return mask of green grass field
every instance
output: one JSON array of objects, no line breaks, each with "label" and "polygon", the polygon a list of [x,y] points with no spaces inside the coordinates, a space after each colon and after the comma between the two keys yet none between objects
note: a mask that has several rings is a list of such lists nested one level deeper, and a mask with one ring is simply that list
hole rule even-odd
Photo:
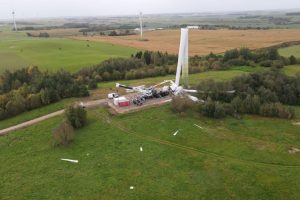
[{"label": "green grass field", "polygon": [[283,68],[283,72],[289,76],[294,76],[299,73],[300,73],[300,65],[290,65],[292,66],[287,66]]},{"label": "green grass field", "polygon": [[[0,138],[0,177],[0,199],[150,199],[299,199],[300,193],[300,164],[299,155],[287,153],[289,147],[299,147],[300,143],[299,127],[294,126],[290,121],[246,116],[242,121],[230,118],[223,120],[213,120],[197,116],[191,117],[179,117],[170,111],[169,106],[147,110],[143,112],[119,116],[111,116],[101,109],[88,112],[88,126],[76,132],[76,138],[74,143],[67,147],[55,148],[51,146],[51,130],[61,122],[62,118],[58,117],[48,120],[37,125],[8,135]],[[60,160],[61,158],[78,159],[78,164],[68,163]],[[177,136],[173,136],[174,131],[181,129]],[[201,125],[203,129],[196,128],[194,124]],[[128,188],[134,186],[133,191]],[[139,151],[143,146],[143,152]]]},{"label": "green grass field", "polygon": [[0,73],[7,69],[15,69],[32,65],[40,66],[40,69],[54,71],[60,69],[62,69],[73,72],[85,67],[97,64],[112,57],[128,57],[137,51],[136,49],[103,43],[83,41],[61,38],[60,39],[54,38],[45,39],[35,38],[30,38],[24,35],[24,33],[0,32]]},{"label": "green grass field", "polygon": [[280,56],[281,55],[285,57],[288,57],[293,55],[298,58],[300,58],[300,45],[295,45],[297,46],[286,47],[288,48],[283,48],[279,49]]}]

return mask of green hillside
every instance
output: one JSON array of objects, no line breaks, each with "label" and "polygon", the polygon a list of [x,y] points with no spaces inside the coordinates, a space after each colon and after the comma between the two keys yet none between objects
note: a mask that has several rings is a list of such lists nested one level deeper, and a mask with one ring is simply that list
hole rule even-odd
[{"label": "green hillside", "polygon": [[91,66],[99,63],[112,57],[128,57],[137,51],[136,49],[104,43],[85,41],[81,41],[64,38],[50,38],[46,39],[38,38],[30,38],[24,35],[24,33],[14,33],[0,32],[0,38],[3,37],[0,41],[0,73],[7,69],[14,69],[34,65],[39,66],[41,69],[53,71],[60,69],[62,69],[73,72],[85,67]]},{"label": "green hillside", "polygon": [[[0,196],[5,199],[233,199],[298,199],[299,193],[300,164],[298,155],[288,153],[289,147],[296,147],[300,145],[299,128],[293,125],[290,121],[284,120],[249,117],[239,120],[228,118],[224,120],[213,120],[197,116],[191,117],[181,117],[171,112],[168,105],[160,108],[150,109],[143,112],[114,117],[101,110],[88,111],[88,126],[76,132],[75,142],[68,147],[58,148],[51,147],[51,130],[61,122],[61,117],[54,118],[31,127],[0,138],[1,185]],[[76,164],[61,161],[60,158],[78,159],[80,163]],[[176,130],[180,130],[176,137],[172,135]],[[203,129],[197,128],[194,124],[200,125]],[[135,186],[132,191],[129,186]],[[143,146],[143,153],[139,150]]]}]

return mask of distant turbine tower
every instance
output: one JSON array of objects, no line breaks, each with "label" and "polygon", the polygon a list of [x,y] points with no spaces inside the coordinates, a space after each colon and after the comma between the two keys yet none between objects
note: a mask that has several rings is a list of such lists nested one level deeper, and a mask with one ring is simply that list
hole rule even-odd
[{"label": "distant turbine tower", "polygon": [[140,29],[141,41],[143,38],[143,14],[141,11],[139,15],[140,25]]},{"label": "distant turbine tower", "polygon": [[12,13],[13,17],[14,29],[15,31],[19,31],[17,29],[17,26],[15,18],[15,13],[14,9]]}]

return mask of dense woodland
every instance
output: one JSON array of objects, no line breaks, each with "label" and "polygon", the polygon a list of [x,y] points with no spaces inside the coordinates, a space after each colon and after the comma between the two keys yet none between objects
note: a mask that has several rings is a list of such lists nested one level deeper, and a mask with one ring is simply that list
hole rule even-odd
[{"label": "dense woodland", "polygon": [[[209,117],[220,118],[227,115],[236,116],[240,114],[252,114],[270,117],[274,117],[292,119],[295,115],[294,111],[291,107],[283,105],[300,105],[300,75],[293,77],[286,76],[277,69],[273,69],[264,73],[251,73],[253,74],[238,77],[229,82],[222,82],[206,81],[199,84],[198,89],[203,92],[199,94],[199,97],[206,100],[206,102],[200,106],[199,111],[204,115]],[[234,90],[236,92],[231,94],[225,92],[226,91]]]},{"label": "dense woodland", "polygon": [[[113,58],[92,67],[84,68],[78,72],[73,74],[63,71],[59,71],[54,73],[46,72],[42,72],[36,67],[30,67],[17,70],[13,72],[7,71],[0,76],[0,119],[4,119],[21,113],[25,111],[37,108],[60,100],[60,99],[72,97],[83,97],[89,95],[88,89],[93,89],[97,87],[97,83],[104,81],[139,79],[150,77],[163,76],[176,73],[177,56],[166,53],[146,51],[144,52],[138,52],[127,59],[123,58]],[[227,51],[222,55],[217,55],[212,53],[206,56],[194,56],[190,58],[190,73],[197,73],[209,70],[222,70],[230,68],[232,66],[261,66],[266,67],[281,68],[286,65],[296,64],[300,62],[293,56],[286,58],[279,56],[278,52],[276,48],[264,49],[255,51],[251,51],[245,47],[241,49],[235,49]],[[291,81],[291,78],[285,77],[281,77],[284,90],[277,90],[268,87],[264,83],[253,80],[258,86],[256,87],[264,86],[259,91],[266,89],[265,93],[276,92],[276,96],[271,103],[295,104],[299,104],[299,93],[293,88],[298,87],[299,82],[293,80],[293,87],[285,81]],[[243,92],[251,96],[247,99],[258,96],[256,88],[251,88],[256,92],[248,91]],[[238,87],[239,79],[235,79],[231,84],[233,88]],[[239,95],[241,101],[245,100],[247,96]],[[218,102],[221,99],[216,99],[212,96],[209,97]],[[284,93],[284,97],[279,95]]]},{"label": "dense woodland", "polygon": [[[113,58],[93,67],[81,69],[75,76],[81,81],[87,83],[92,79],[98,82],[102,81],[119,80],[124,79],[128,80],[133,79],[140,79],[148,77],[163,76],[169,74],[175,74],[176,72],[177,56],[166,53],[146,51],[144,52],[138,52],[129,59],[119,58]],[[190,58],[190,73],[197,73],[209,70],[221,70],[228,69],[233,66],[250,66],[254,67],[257,66],[281,68],[286,65],[292,65],[300,63],[300,61],[293,56],[286,58],[280,56],[276,48],[265,49],[254,51],[244,48],[240,49],[235,49],[227,51],[222,55],[217,55],[212,53],[206,56],[194,56]]]},{"label": "dense woodland", "polygon": [[55,73],[43,72],[39,71],[38,67],[29,67],[13,72],[5,71],[0,77],[0,119],[4,119],[9,117],[14,116],[23,112],[44,106],[58,101],[64,98],[75,97],[79,97],[90,96],[86,85],[79,83],[74,79],[70,73],[63,71],[59,71]]}]

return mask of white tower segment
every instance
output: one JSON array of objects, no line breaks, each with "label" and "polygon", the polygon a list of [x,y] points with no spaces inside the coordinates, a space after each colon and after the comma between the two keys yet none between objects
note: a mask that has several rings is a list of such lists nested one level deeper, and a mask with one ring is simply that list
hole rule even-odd
[{"label": "white tower segment", "polygon": [[17,31],[17,26],[15,18],[15,14],[14,9],[12,13],[13,17],[14,30]]},{"label": "white tower segment", "polygon": [[140,26],[140,30],[141,40],[143,39],[143,14],[141,11],[139,15]]},{"label": "white tower segment", "polygon": [[180,79],[181,73],[182,71],[182,78],[184,83],[183,84],[184,86],[188,86],[188,81],[189,65],[188,58],[189,60],[188,53],[188,29],[186,28],[182,28],[181,31],[180,48],[179,47],[178,61],[176,77],[175,84],[178,85],[180,84]]}]

